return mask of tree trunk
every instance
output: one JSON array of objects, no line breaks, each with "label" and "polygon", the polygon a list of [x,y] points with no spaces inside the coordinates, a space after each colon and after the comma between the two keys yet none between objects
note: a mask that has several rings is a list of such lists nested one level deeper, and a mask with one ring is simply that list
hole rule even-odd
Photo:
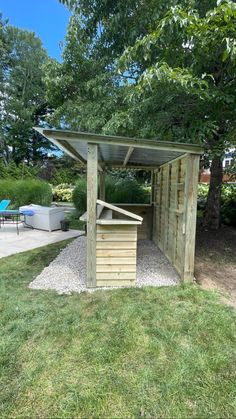
[{"label": "tree trunk", "polygon": [[221,189],[223,177],[223,170],[222,161],[221,157],[214,156],[213,158],[210,170],[211,173],[209,190],[208,195],[206,209],[204,219],[204,226],[210,229],[218,229],[220,226],[220,211]]}]

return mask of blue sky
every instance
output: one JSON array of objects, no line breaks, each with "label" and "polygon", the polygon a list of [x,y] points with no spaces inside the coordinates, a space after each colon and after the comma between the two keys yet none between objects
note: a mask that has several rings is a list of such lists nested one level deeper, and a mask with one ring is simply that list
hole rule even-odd
[{"label": "blue sky", "polygon": [[3,15],[4,18],[9,20],[9,24],[35,32],[42,41],[45,48],[47,49],[49,56],[60,60],[61,52],[59,44],[64,39],[70,15],[68,9],[59,2],[59,0],[0,0],[0,11]]}]

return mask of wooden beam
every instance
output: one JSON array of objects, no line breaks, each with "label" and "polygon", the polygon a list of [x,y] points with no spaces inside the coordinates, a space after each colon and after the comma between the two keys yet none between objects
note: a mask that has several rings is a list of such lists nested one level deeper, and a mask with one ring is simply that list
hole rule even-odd
[{"label": "wooden beam", "polygon": [[100,172],[103,172],[103,169],[99,163],[97,163],[97,167]]},{"label": "wooden beam", "polygon": [[60,141],[60,143],[64,149],[67,153],[68,155],[68,151],[70,155],[74,155],[79,161],[85,165],[87,164],[87,161],[72,147],[68,142],[64,140],[65,141]]},{"label": "wooden beam", "polygon": [[140,170],[154,170],[160,167],[159,166],[159,165],[154,166],[152,165],[144,165],[130,164],[132,163],[128,164],[124,167],[123,164],[122,164],[115,162],[108,162],[107,165],[107,167],[121,169],[132,169],[137,171]]},{"label": "wooden beam", "polygon": [[142,223],[142,221],[127,220],[117,219],[101,219],[97,220],[97,225],[141,225]]},{"label": "wooden beam", "polygon": [[105,201],[105,172],[103,171],[104,172],[100,172],[99,179],[100,183],[99,192],[99,198],[103,201]]},{"label": "wooden beam", "polygon": [[143,219],[142,217],[128,211],[118,207],[111,204],[98,199],[97,198],[97,203],[104,206],[105,207],[121,214],[127,216],[131,218],[139,221],[143,221]]},{"label": "wooden beam", "polygon": [[132,153],[133,153],[134,149],[135,148],[130,146],[128,149],[127,153],[124,160],[123,164],[124,168],[127,164],[130,158]]},{"label": "wooden beam", "polygon": [[97,160],[97,156],[98,152],[96,144],[92,144],[88,143],[87,178],[87,287],[96,287],[96,225],[97,213],[96,209],[97,201],[97,171],[98,167]]},{"label": "wooden beam", "polygon": [[182,279],[185,282],[193,281],[194,277],[194,266],[195,248],[196,226],[197,204],[198,173],[199,171],[199,156],[195,155],[188,155],[187,158],[186,164],[185,197],[184,195],[185,203],[185,229],[184,258],[184,262]]},{"label": "wooden beam", "polygon": [[164,207],[164,219],[165,227],[164,232],[165,230],[164,237],[164,241],[163,245],[164,253],[166,254],[168,250],[168,245],[169,225],[169,218],[170,198],[170,164],[167,168],[167,171],[165,181],[165,195],[164,200],[165,198]]},{"label": "wooden beam", "polygon": [[152,205],[154,201],[154,197],[155,193],[154,191],[155,189],[154,174],[154,170],[151,170],[151,187],[150,200],[150,204]]}]

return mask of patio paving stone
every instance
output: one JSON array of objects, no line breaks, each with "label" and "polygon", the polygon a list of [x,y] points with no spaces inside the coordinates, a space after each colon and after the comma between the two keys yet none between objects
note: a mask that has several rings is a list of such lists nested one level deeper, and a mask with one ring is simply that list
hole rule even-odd
[{"label": "patio paving stone", "polygon": [[40,230],[25,228],[20,225],[19,228],[19,235],[17,235],[16,226],[12,225],[5,225],[0,228],[0,258],[1,258],[29,250],[68,239],[77,237],[84,232],[77,230],[70,230],[66,232],[59,230],[51,232]]}]

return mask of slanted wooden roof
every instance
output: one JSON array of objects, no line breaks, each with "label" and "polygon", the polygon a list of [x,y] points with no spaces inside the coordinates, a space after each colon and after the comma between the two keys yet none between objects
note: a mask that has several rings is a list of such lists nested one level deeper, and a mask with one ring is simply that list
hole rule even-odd
[{"label": "slanted wooden roof", "polygon": [[94,143],[98,144],[98,157],[99,163],[98,167],[100,171],[107,167],[151,168],[160,166],[181,156],[187,153],[196,154],[202,154],[203,150],[201,146],[191,144],[159,141],[155,140],[105,135],[96,134],[65,130],[45,129],[35,127],[34,129],[57,146],[67,154],[86,165],[87,161],[87,148],[88,143]]}]

